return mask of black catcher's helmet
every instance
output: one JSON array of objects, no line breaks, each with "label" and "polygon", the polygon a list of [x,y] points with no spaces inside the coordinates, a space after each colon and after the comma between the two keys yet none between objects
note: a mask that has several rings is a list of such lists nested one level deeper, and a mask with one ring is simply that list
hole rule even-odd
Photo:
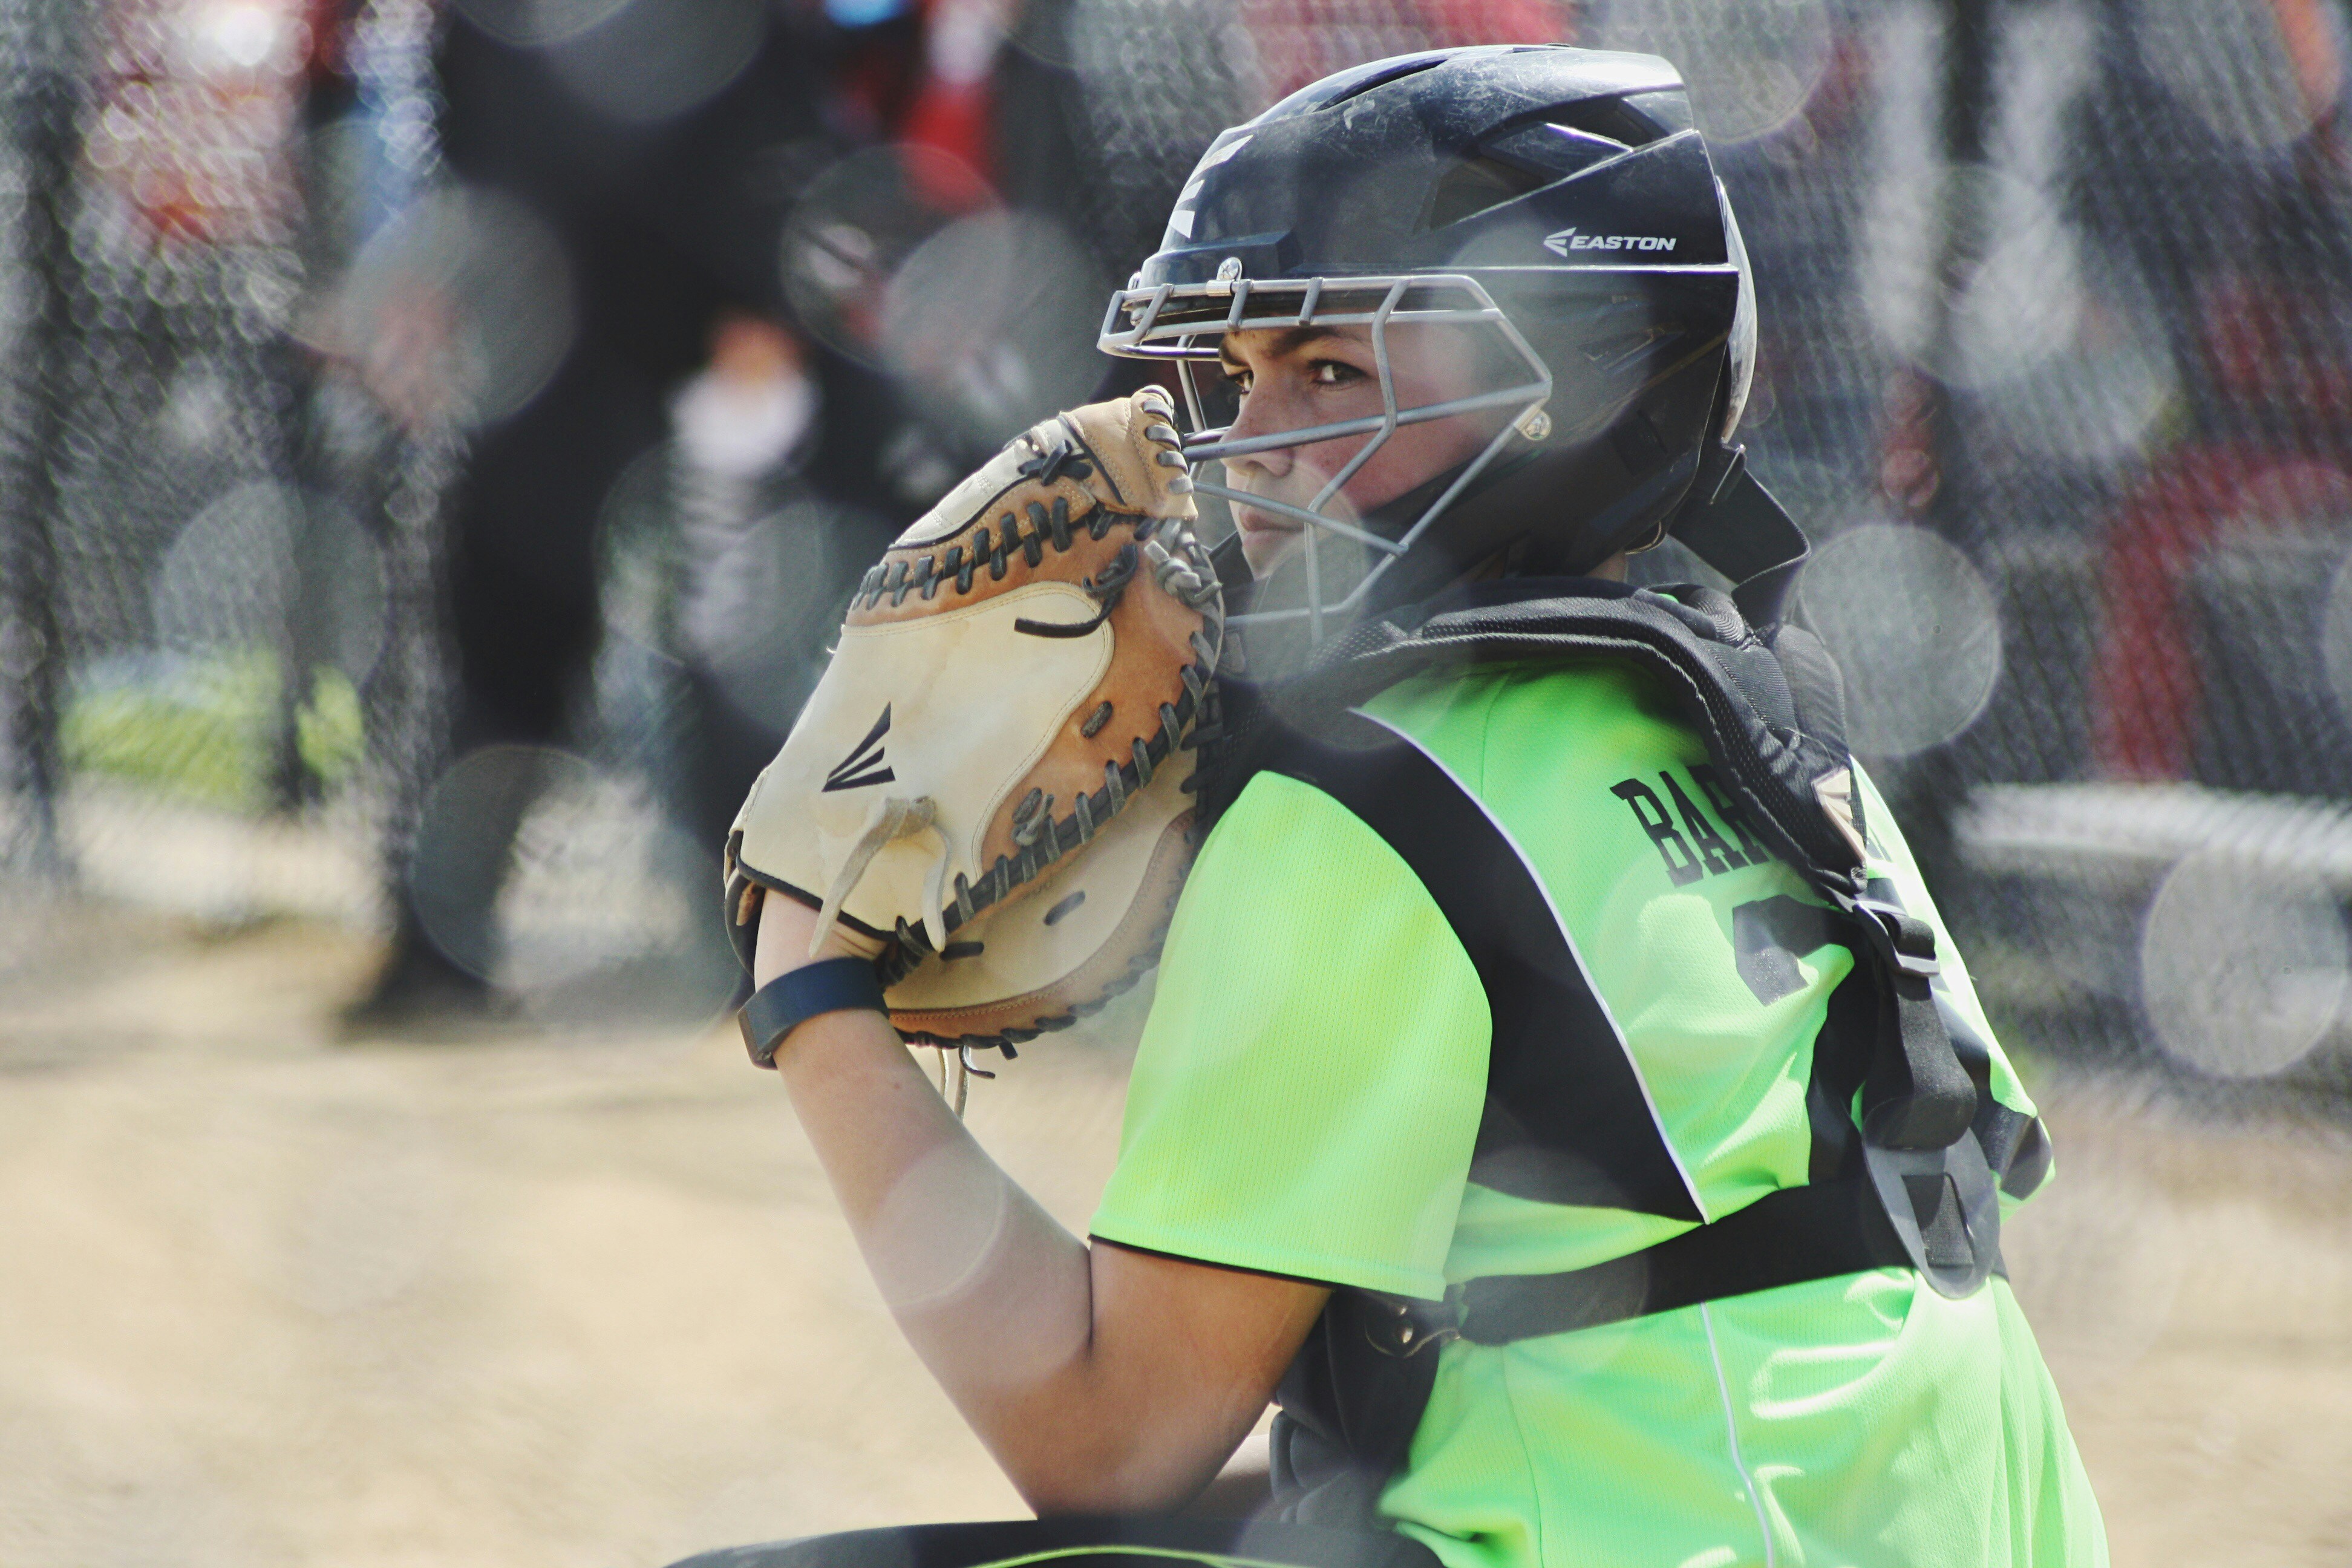
[{"label": "black catcher's helmet", "polygon": [[[1203,427],[1186,444],[1202,459],[1372,431],[1366,454],[1399,425],[1484,406],[1506,408],[1510,422],[1475,459],[1353,525],[1324,514],[1345,473],[1309,509],[1281,507],[1313,525],[1365,543],[1376,563],[1345,603],[1310,607],[1311,615],[1408,602],[1521,540],[1536,570],[1581,573],[1623,549],[1654,543],[1679,512],[1724,493],[1738,459],[1723,446],[1744,409],[1754,357],[1755,307],[1744,249],[1675,67],[1657,57],[1550,46],[1473,47],[1400,57],[1342,71],[1304,89],[1213,141],[1182,192],[1159,250],[1110,303],[1099,345],[1112,354],[1180,360],[1196,426],[1208,425],[1188,362],[1212,358],[1225,331],[1320,323],[1370,325],[1389,414],[1234,443]],[[1383,340],[1388,323],[1458,322],[1491,332],[1514,381],[1468,401],[1398,409]]]}]

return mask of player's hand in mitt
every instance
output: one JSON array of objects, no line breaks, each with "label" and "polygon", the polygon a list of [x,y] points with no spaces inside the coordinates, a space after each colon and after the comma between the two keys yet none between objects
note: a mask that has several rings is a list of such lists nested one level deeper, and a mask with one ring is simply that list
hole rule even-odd
[{"label": "player's hand in mitt", "polygon": [[894,1025],[912,1041],[1004,1047],[1071,1022],[1129,983],[1153,960],[1191,855],[1192,741],[1223,636],[1217,578],[1193,531],[1192,489],[1166,394],[1150,389],[1044,421],[1016,439],[902,534],[858,586],[832,659],[790,736],[748,796],[727,846],[728,912],[740,951],[748,954],[763,898],[780,893],[820,909],[811,952],[836,930],[878,962]]}]

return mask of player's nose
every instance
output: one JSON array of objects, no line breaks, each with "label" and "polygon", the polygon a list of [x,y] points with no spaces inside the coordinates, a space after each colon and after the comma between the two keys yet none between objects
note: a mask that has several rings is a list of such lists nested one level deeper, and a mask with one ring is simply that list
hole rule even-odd
[{"label": "player's nose", "polygon": [[[1244,396],[1234,421],[1223,437],[1229,441],[1276,434],[1297,426],[1295,421],[1282,417],[1273,410],[1274,400],[1255,393]],[[1275,447],[1241,455],[1228,460],[1230,464],[1250,467],[1274,479],[1287,474],[1293,463],[1293,448]]]}]

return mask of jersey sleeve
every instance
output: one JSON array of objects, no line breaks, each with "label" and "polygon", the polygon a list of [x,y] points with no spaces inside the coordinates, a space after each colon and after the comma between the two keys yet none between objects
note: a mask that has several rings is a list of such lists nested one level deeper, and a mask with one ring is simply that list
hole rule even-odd
[{"label": "jersey sleeve", "polygon": [[1130,1081],[1118,1161],[1090,1228],[1108,1241],[1200,1261],[1419,1298],[1436,1299],[1484,1105],[1490,1027],[1486,994],[1470,960],[1421,882],[1377,834],[1318,789],[1276,774],[1255,777],[1211,833],[1180,900]]}]

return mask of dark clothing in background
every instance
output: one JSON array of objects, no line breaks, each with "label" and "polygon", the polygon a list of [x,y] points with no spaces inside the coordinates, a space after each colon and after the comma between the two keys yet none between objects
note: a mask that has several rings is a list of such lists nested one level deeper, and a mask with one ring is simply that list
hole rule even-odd
[{"label": "dark clothing in background", "polygon": [[[586,34],[550,47],[520,47],[453,13],[436,56],[444,162],[459,181],[516,199],[549,226],[566,256],[572,303],[572,342],[549,382],[520,409],[475,428],[452,504],[446,591],[457,679],[448,752],[454,759],[495,743],[582,746],[600,640],[599,520],[617,479],[669,434],[669,398],[707,362],[716,324],[730,313],[786,321],[778,248],[793,192],[849,145],[828,121],[828,42],[759,0],[635,0]],[[354,1016],[388,1016],[479,988],[484,963],[468,956],[460,972],[425,931],[495,926],[490,913],[528,799],[520,795],[462,832],[463,845],[418,844],[402,887],[396,947],[373,999]],[[911,512],[889,483],[882,456],[906,419],[879,375],[812,342],[804,367],[818,394],[817,426],[798,451],[799,481],[848,535],[825,552],[831,562],[870,559]],[[732,708],[711,682],[688,671],[656,768],[672,816],[715,858],[728,819],[781,737]],[[469,906],[419,914],[416,870],[477,863],[474,877],[442,876],[426,897]]]},{"label": "dark clothing in background", "polygon": [[[665,436],[667,395],[703,363],[713,324],[723,310],[783,314],[777,252],[792,187],[827,155],[823,89],[811,43],[772,21],[749,65],[709,100],[667,121],[635,124],[590,104],[562,72],[584,68],[581,44],[521,49],[456,18],[441,51],[445,158],[461,178],[520,198],[555,230],[572,267],[576,335],[552,382],[523,410],[477,433],[455,520],[451,589],[462,696],[457,731],[460,748],[497,741],[549,742],[560,736],[599,636],[593,541],[600,505],[625,465]],[[810,366],[821,390],[824,428],[804,476],[826,498],[886,520],[900,507],[879,479],[881,439],[896,423],[890,393],[874,374],[816,348]],[[640,0],[594,33],[594,63],[615,70],[651,46],[635,35],[685,19],[656,0]]]}]

